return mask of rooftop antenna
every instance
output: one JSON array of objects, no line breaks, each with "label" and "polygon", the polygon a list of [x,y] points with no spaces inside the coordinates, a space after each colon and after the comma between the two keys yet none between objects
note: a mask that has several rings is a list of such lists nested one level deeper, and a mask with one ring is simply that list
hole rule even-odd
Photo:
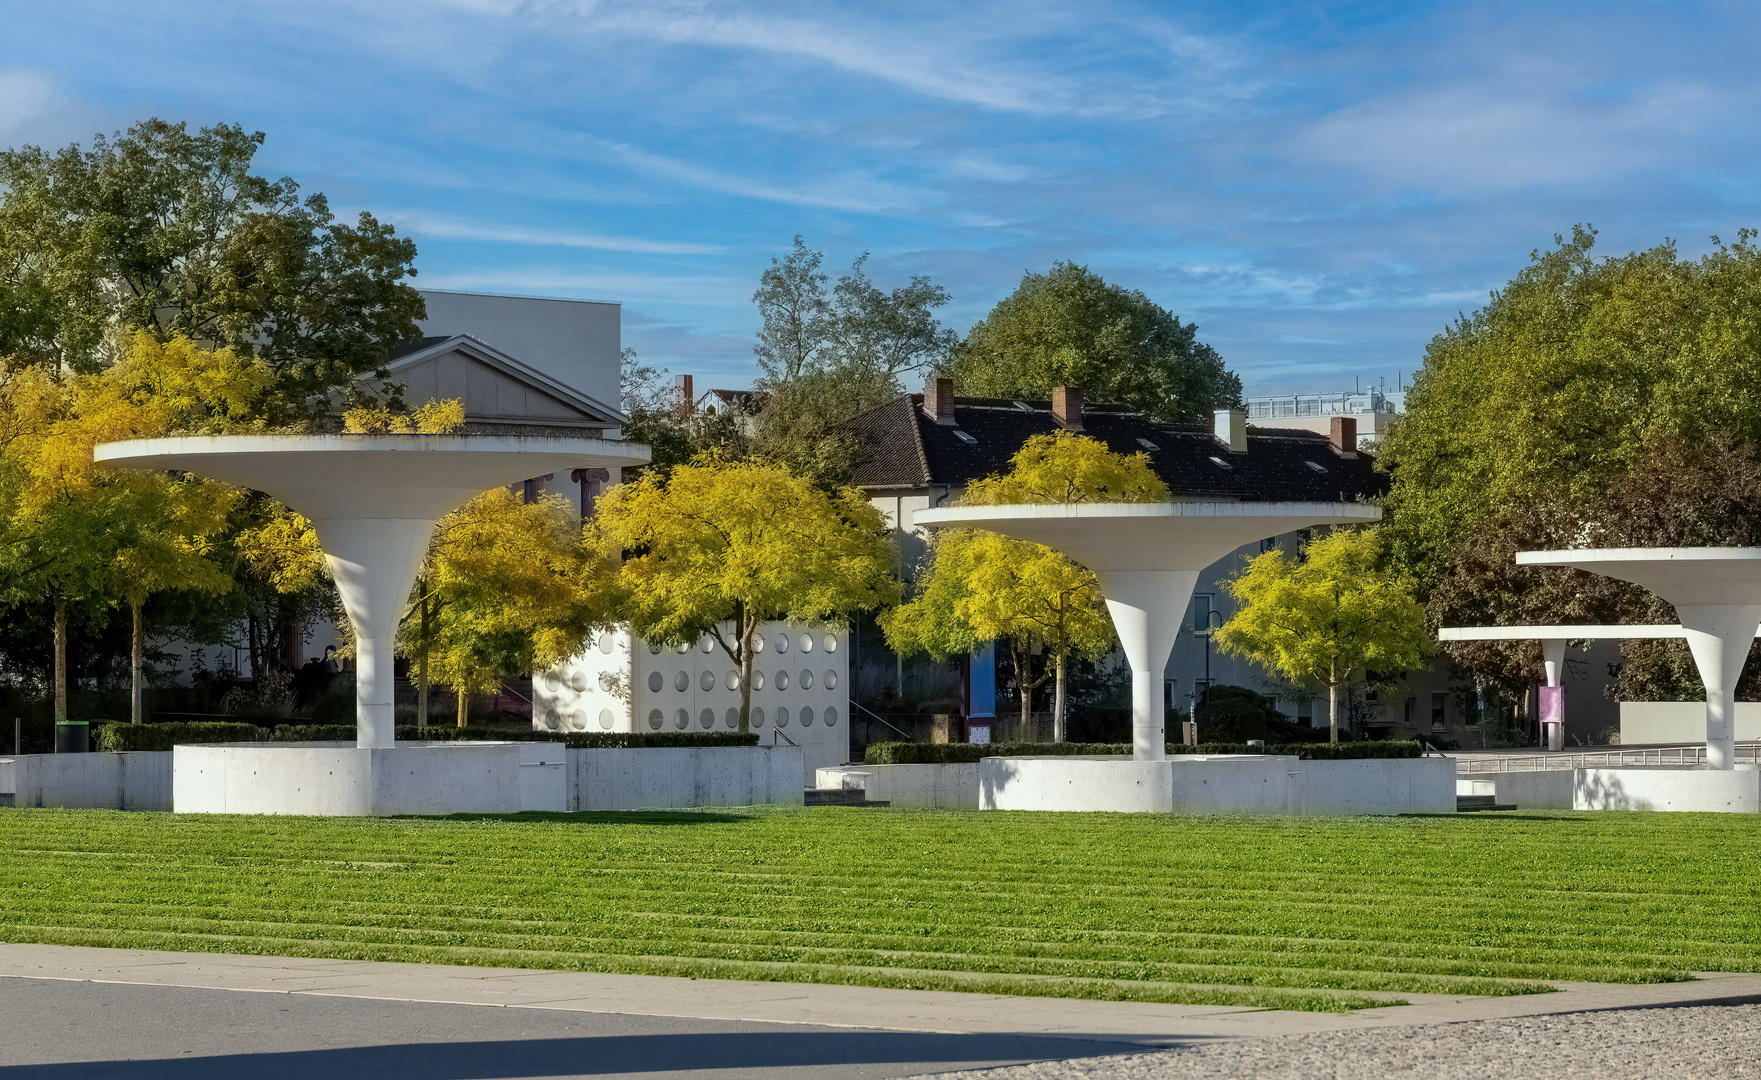
[{"label": "rooftop antenna", "polygon": [[1361,393],[1360,379],[1358,375],[1354,375],[1354,393]]}]

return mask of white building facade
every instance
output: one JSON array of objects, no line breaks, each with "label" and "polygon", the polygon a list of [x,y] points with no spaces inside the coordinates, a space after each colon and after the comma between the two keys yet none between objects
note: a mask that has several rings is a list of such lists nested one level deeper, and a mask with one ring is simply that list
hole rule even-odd
[{"label": "white building facade", "polygon": [[[589,649],[554,669],[536,675],[533,685],[533,726],[558,731],[648,732],[653,731],[699,732],[739,730],[740,674],[720,646],[708,636],[689,646],[662,647],[622,629],[603,632]],[[768,622],[762,625],[753,665],[750,728],[764,744],[798,745],[804,750],[804,787],[813,785],[814,769],[846,763],[849,755],[849,643],[847,630]]]}]

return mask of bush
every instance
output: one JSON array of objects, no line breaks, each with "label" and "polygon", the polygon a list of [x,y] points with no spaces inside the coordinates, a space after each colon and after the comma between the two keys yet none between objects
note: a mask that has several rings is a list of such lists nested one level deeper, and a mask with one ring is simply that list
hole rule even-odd
[{"label": "bush", "polygon": [[204,744],[257,741],[264,736],[255,724],[236,722],[214,722],[180,723],[175,722],[138,725],[126,723],[104,723],[96,728],[96,749],[107,752],[171,750],[174,745]]},{"label": "bush", "polygon": [[[562,733],[521,726],[476,727],[432,726],[424,729],[413,725],[398,725],[394,737],[400,741],[487,741],[562,742],[571,748],[704,747],[756,746],[760,738],[755,733],[721,732],[584,732]],[[356,725],[283,725],[275,728],[272,739],[282,742],[353,742],[357,737]]]},{"label": "bush", "polygon": [[[1129,743],[1045,743],[933,744],[898,742],[871,743],[866,749],[864,763],[870,765],[974,763],[985,757],[1087,755],[1130,755],[1133,749]],[[1189,746],[1170,744],[1166,747],[1168,754],[1262,754],[1295,756],[1305,760],[1330,760],[1420,757],[1424,750],[1418,742],[1376,741],[1333,744],[1307,743],[1252,747],[1237,743],[1218,743]]]}]

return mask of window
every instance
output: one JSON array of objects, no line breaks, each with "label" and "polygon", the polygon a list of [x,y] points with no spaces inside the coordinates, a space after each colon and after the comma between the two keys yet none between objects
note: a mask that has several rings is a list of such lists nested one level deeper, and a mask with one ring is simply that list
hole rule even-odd
[{"label": "window", "polygon": [[1153,451],[1159,451],[1159,445],[1148,439],[1143,437],[1138,437],[1136,441],[1140,446],[1146,450]]},{"label": "window", "polygon": [[1191,620],[1190,624],[1194,633],[1200,635],[1209,634],[1211,627],[1213,594],[1205,593],[1195,593],[1192,598],[1191,605]]},{"label": "window", "polygon": [[1229,463],[1221,458],[1216,456],[1210,456],[1210,460],[1221,469],[1228,470],[1232,470],[1233,466]]},{"label": "window", "polygon": [[1432,700],[1431,713],[1431,725],[1434,730],[1444,729],[1448,728],[1447,711],[1447,693],[1434,693],[1430,696]]},{"label": "window", "polygon": [[1326,474],[1329,470],[1315,461],[1305,461],[1304,463],[1312,470],[1320,474]]},{"label": "window", "polygon": [[955,428],[953,432],[956,438],[969,445],[977,445],[978,440],[969,433]]},{"label": "window", "polygon": [[1259,543],[1259,552],[1263,554],[1269,551],[1276,550],[1278,546],[1277,541],[1277,537],[1263,538]]}]

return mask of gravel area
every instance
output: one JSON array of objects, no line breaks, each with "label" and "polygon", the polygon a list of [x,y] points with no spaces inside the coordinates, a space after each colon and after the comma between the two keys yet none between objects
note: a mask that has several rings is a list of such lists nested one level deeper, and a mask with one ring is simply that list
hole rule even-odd
[{"label": "gravel area", "polygon": [[1137,1055],[1079,1059],[938,1075],[938,1080],[1191,1080],[1198,1078],[1251,1078],[1255,1080],[1373,1080],[1384,1077],[1424,1077],[1432,1080],[1519,1080],[1523,1078],[1584,1078],[1588,1080],[1761,1080],[1761,1004],[1596,1012],[1243,1040]]}]

